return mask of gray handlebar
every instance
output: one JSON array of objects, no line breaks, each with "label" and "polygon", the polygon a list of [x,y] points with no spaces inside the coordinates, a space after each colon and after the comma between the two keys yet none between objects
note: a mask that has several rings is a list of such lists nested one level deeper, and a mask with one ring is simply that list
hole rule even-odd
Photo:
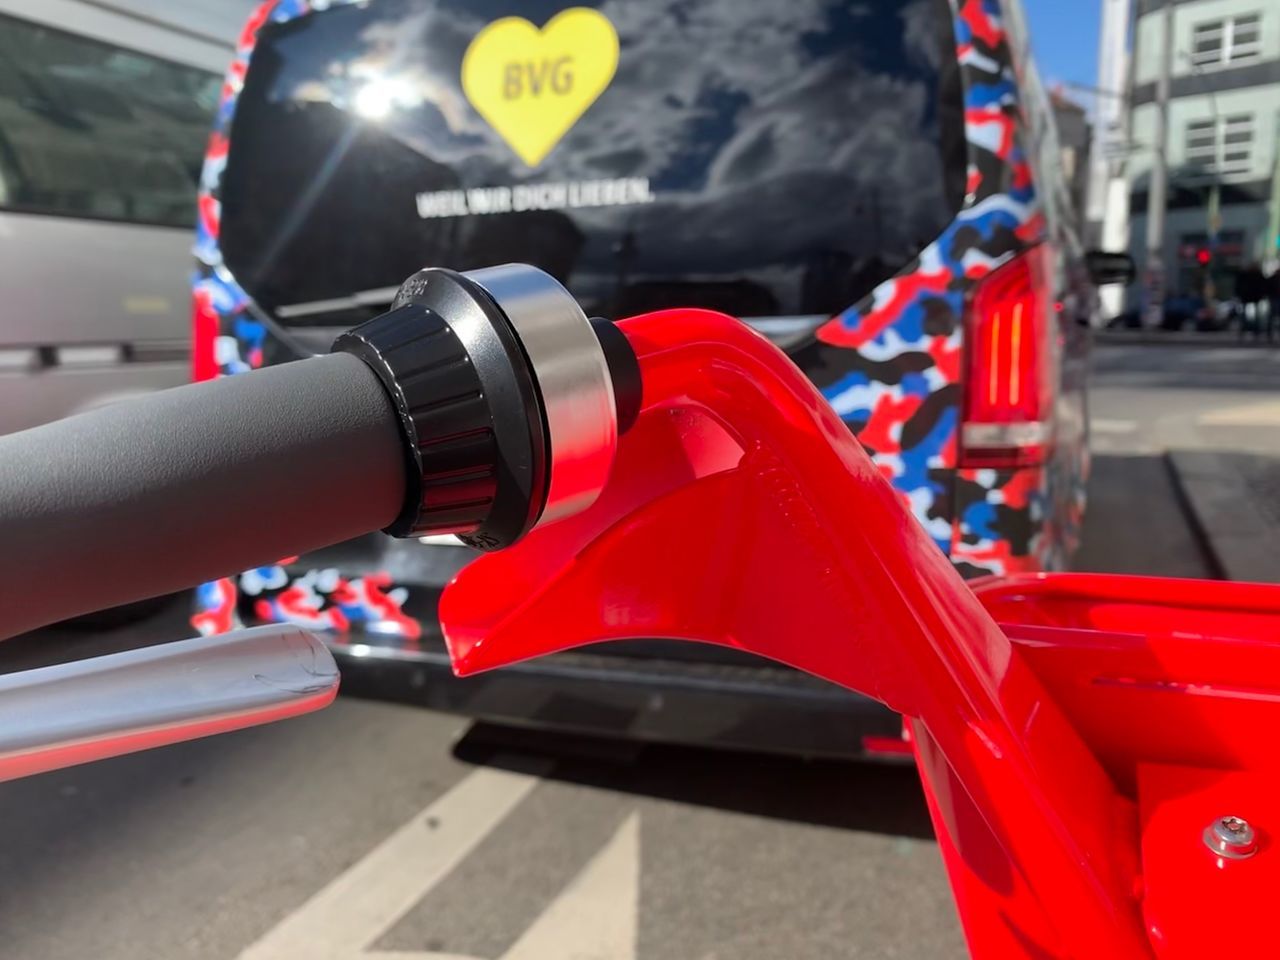
[{"label": "gray handlebar", "polygon": [[170,592],[386,527],[396,518],[405,495],[405,464],[396,412],[376,375],[355,355],[336,353],[127,401],[0,439],[0,639],[79,614]]}]

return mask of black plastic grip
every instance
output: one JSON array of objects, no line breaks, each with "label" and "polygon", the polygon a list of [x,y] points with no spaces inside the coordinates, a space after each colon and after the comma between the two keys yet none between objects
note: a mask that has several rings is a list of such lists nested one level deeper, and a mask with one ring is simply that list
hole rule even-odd
[{"label": "black plastic grip", "polygon": [[396,407],[404,440],[407,478],[405,501],[399,514],[384,532],[399,537],[450,533],[477,549],[491,550],[506,547],[523,537],[537,522],[547,494],[549,451],[540,395],[528,360],[501,309],[466,275],[437,267],[421,270],[402,285],[390,311],[338,336],[332,349],[356,354],[376,372]]},{"label": "black plastic grip", "polygon": [[169,592],[383,528],[394,520],[403,502],[405,479],[397,417],[375,374],[357,357],[339,353],[170,390],[0,438],[0,638],[64,618]]}]

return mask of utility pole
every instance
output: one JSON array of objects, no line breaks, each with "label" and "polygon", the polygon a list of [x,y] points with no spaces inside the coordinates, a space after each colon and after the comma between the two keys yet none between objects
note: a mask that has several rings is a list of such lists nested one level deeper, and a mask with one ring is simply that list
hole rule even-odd
[{"label": "utility pole", "polygon": [[1093,233],[1088,240],[1090,245],[1098,246],[1102,225],[1108,214],[1107,205],[1108,182],[1117,175],[1117,152],[1123,145],[1123,125],[1128,104],[1125,80],[1127,65],[1126,44],[1130,21],[1130,0],[1102,0],[1099,36],[1096,86],[1068,83],[1068,87],[1092,94],[1095,99],[1092,114],[1094,133],[1091,149],[1086,219]]},{"label": "utility pole", "polygon": [[1162,15],[1162,36],[1156,90],[1156,106],[1157,110],[1154,152],[1148,195],[1146,234],[1147,258],[1146,272],[1147,300],[1144,321],[1145,327],[1157,327],[1162,325],[1165,295],[1164,241],[1168,170],[1167,159],[1169,98],[1174,42],[1174,0],[1164,0]]},{"label": "utility pole", "polygon": [[[1090,172],[1086,203],[1087,245],[1109,251],[1129,250],[1129,189],[1125,175],[1130,107],[1128,38],[1132,19],[1132,0],[1102,0],[1098,61],[1093,118],[1095,135],[1090,151]],[[1098,290],[1101,317],[1106,321],[1118,316],[1124,311],[1126,291],[1122,284],[1109,284]]]}]

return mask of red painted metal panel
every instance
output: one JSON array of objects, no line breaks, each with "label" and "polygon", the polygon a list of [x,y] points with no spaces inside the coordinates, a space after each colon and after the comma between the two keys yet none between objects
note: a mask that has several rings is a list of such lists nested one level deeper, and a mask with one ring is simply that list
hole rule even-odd
[{"label": "red painted metal panel", "polygon": [[657,636],[729,645],[781,661],[877,698],[906,714],[940,846],[974,956],[999,958],[1193,956],[1212,929],[1225,956],[1254,956],[1269,942],[1271,924],[1222,925],[1216,896],[1195,911],[1196,897],[1222,890],[1237,897],[1241,877],[1270,878],[1270,835],[1255,859],[1224,883],[1195,824],[1239,809],[1275,824],[1273,739],[1280,716],[1280,587],[1098,576],[1029,576],[964,583],[810,382],[778,350],[734,320],[702,311],[668,311],[620,324],[638,354],[644,385],[643,412],[621,441],[610,482],[596,504],[581,515],[541,528],[509,551],[487,555],[463,570],[441,599],[441,618],[457,671],[466,674],[597,640]]}]

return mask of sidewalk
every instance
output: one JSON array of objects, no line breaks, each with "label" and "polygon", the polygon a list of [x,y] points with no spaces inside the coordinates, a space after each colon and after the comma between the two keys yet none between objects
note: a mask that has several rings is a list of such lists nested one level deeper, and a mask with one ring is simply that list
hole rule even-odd
[{"label": "sidewalk", "polygon": [[1280,583],[1280,457],[1228,451],[1174,449],[1167,454],[1176,481],[1187,501],[1193,520],[1224,577],[1231,580]]}]

